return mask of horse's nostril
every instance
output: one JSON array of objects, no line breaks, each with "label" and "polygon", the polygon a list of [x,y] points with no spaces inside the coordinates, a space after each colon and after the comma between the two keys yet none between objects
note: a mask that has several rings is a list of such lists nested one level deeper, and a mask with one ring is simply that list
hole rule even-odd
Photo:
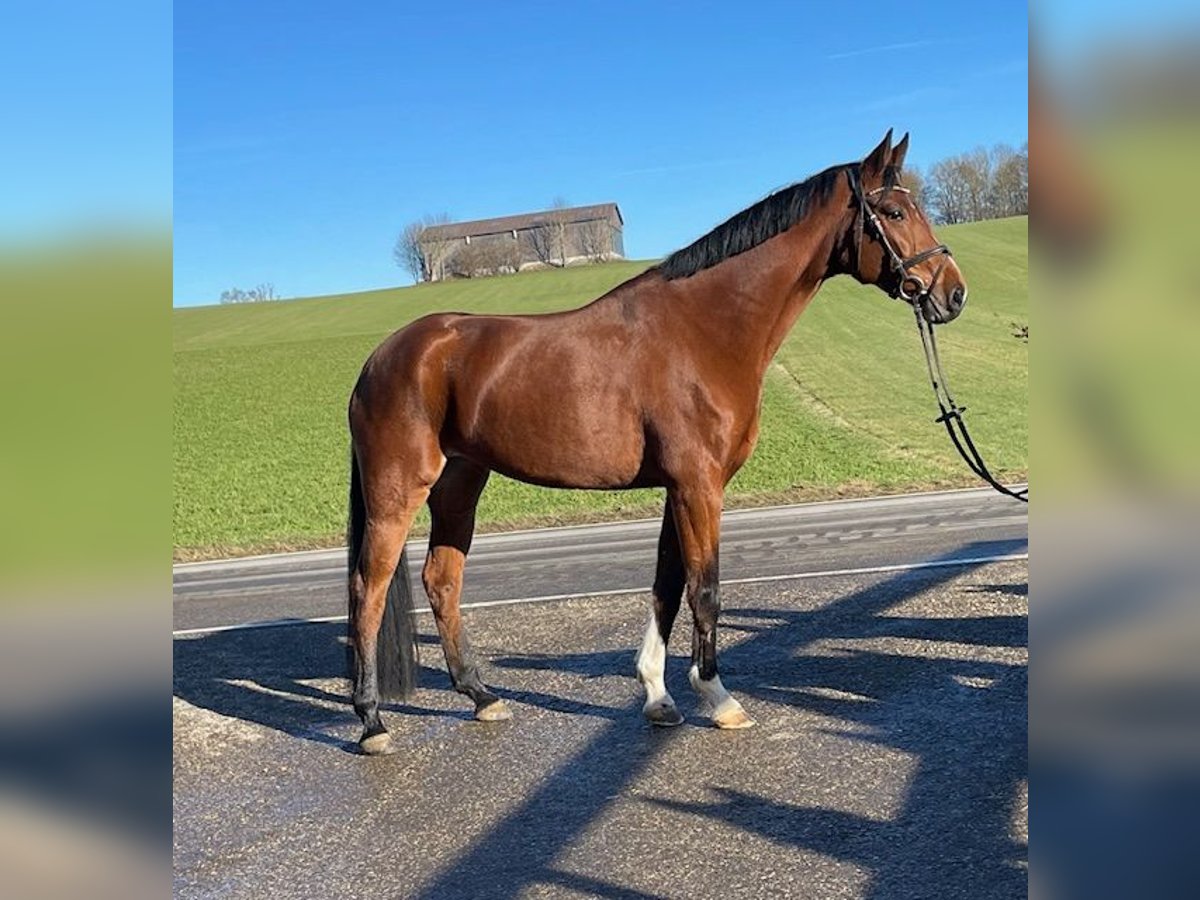
[{"label": "horse's nostril", "polygon": [[966,290],[961,285],[954,288],[950,298],[951,305],[955,310],[959,309],[964,305],[966,298]]}]

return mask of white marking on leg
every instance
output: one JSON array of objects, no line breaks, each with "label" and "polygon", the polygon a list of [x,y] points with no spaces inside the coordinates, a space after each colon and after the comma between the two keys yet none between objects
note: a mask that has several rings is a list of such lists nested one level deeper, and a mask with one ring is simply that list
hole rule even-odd
[{"label": "white marking on leg", "polygon": [[728,705],[740,706],[724,687],[718,674],[708,681],[700,678],[698,666],[694,665],[689,669],[689,681],[695,691],[713,707],[714,717],[724,710],[734,708]]},{"label": "white marking on leg", "polygon": [[693,665],[689,671],[689,680],[694,690],[712,706],[712,720],[723,727],[742,727],[751,721],[738,701],[732,697],[724,687],[718,674],[708,681],[701,679],[697,666]]},{"label": "white marking on leg", "polygon": [[647,696],[645,709],[648,713],[653,707],[675,705],[665,686],[666,647],[660,635],[656,616],[652,611],[636,665],[638,676],[645,688]]}]

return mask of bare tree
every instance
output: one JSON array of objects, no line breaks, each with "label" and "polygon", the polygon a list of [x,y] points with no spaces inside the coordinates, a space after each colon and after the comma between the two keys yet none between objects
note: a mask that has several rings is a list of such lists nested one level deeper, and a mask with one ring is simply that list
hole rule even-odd
[{"label": "bare tree", "polygon": [[958,177],[963,181],[964,193],[967,204],[967,221],[977,221],[991,217],[991,169],[992,157],[984,148],[980,147],[959,157],[957,165]]},{"label": "bare tree", "polygon": [[429,281],[444,277],[446,263],[456,248],[455,242],[446,240],[435,240],[432,235],[426,236],[426,230],[432,227],[448,224],[453,220],[446,212],[423,216],[421,220],[412,222],[405,226],[397,240],[393,250],[393,256],[397,264],[411,274],[415,281]]},{"label": "bare tree", "polygon": [[601,262],[610,257],[612,250],[612,225],[605,219],[593,219],[582,223],[578,226],[577,233],[582,254],[591,262]]},{"label": "bare tree", "polygon": [[924,208],[930,206],[928,196],[929,186],[924,175],[918,166],[909,166],[904,169],[900,178],[900,185],[908,189],[913,202]]},{"label": "bare tree", "polygon": [[515,271],[514,262],[518,259],[514,254],[513,242],[504,235],[487,235],[458,246],[447,264],[448,270],[457,277],[472,278],[499,274],[508,268]]},{"label": "bare tree", "polygon": [[273,283],[261,283],[249,292],[253,298],[253,302],[258,302],[273,301],[279,299],[275,291]]},{"label": "bare tree", "polygon": [[425,281],[434,281],[444,279],[449,272],[449,264],[456,252],[463,246],[460,242],[453,240],[437,240],[431,239],[423,240],[421,245],[425,269]]},{"label": "bare tree", "polygon": [[529,246],[537,260],[546,265],[554,265],[554,236],[552,227],[548,220],[539,220],[528,229]]},{"label": "bare tree", "polygon": [[507,271],[513,273],[519,272],[525,260],[520,232],[513,232],[510,236],[497,243],[496,251],[498,266],[496,271]]},{"label": "bare tree", "polygon": [[999,145],[992,150],[992,166],[990,191],[991,197],[991,214],[996,217],[1023,215],[1028,213],[1028,151],[1026,143],[1020,152],[1005,145]]},{"label": "bare tree", "polygon": [[566,266],[569,251],[569,230],[570,218],[568,212],[568,202],[560,196],[553,199],[550,219],[554,233],[558,260],[560,266]]},{"label": "bare tree", "polygon": [[929,202],[929,211],[937,222],[943,224],[955,224],[965,220],[966,212],[966,204],[951,160],[945,159],[935,163],[930,168],[926,192]]},{"label": "bare tree", "polygon": [[397,265],[409,272],[415,283],[421,281],[425,276],[425,265],[420,244],[420,236],[425,226],[420,221],[415,221],[406,225],[402,230],[393,250],[393,255]]},{"label": "bare tree", "polygon": [[567,207],[566,201],[561,197],[554,200],[551,209],[542,214],[539,220],[529,231],[530,246],[538,260],[546,265],[560,267],[566,266],[569,217],[565,211]]},{"label": "bare tree", "polygon": [[929,170],[927,198],[937,221],[944,224],[953,224],[985,218],[989,184],[990,160],[986,151],[980,148],[971,152],[939,161]]},{"label": "bare tree", "polygon": [[912,200],[923,207],[927,205],[925,196],[927,188],[925,179],[919,168],[915,167],[904,168],[901,180],[902,185],[909,189]]},{"label": "bare tree", "polygon": [[472,278],[484,274],[485,263],[481,245],[473,242],[467,242],[457,246],[445,262],[445,273],[459,278]]}]

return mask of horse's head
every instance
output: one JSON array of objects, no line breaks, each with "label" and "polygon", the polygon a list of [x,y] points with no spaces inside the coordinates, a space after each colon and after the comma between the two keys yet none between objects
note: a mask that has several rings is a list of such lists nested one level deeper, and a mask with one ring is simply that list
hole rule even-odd
[{"label": "horse's head", "polygon": [[876,285],[893,297],[900,298],[916,307],[930,323],[948,323],[959,315],[967,298],[967,288],[961,272],[946,246],[938,241],[928,220],[913,196],[901,181],[902,168],[909,141],[908,134],[893,148],[890,130],[881,143],[857,166],[848,167],[855,209],[852,226],[856,261],[851,272],[861,283]]}]

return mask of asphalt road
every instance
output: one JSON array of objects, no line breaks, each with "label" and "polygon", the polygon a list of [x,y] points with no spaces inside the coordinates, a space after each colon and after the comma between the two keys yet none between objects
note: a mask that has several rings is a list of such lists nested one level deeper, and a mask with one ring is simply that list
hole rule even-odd
[{"label": "asphalt road", "polygon": [[[936,558],[999,555],[1023,551],[1028,531],[1025,506],[986,489],[788,506],[726,512],[722,525],[721,570],[723,581],[850,568],[889,566]],[[647,589],[652,581],[659,524],[656,520],[477,536],[469,556],[463,598],[465,606],[505,600]],[[317,618],[345,615],[346,552],[341,549],[175,566],[174,574],[174,628],[187,630],[291,618]],[[418,578],[426,547],[422,540],[408,545],[416,596],[423,597]]]},{"label": "asphalt road", "polygon": [[[667,682],[688,722],[660,731],[643,724],[632,663],[645,621],[657,524],[637,523],[480,538],[468,566],[465,620],[493,688],[515,708],[512,722],[472,722],[469,703],[450,690],[430,617],[421,615],[423,686],[412,702],[384,714],[401,752],[382,759],[355,755],[358,722],[345,700],[343,621],[195,632],[191,630],[343,613],[342,554],[300,554],[282,558],[176,567],[175,587],[175,814],[175,890],[179,897],[971,897],[1025,897],[1027,890],[1026,767],[1027,563],[1019,557],[1027,547],[1025,507],[983,492],[961,492],[727,514],[722,549],[721,674],[760,725],[744,732],[716,732],[686,684],[689,630],[684,616],[672,640]],[[535,602],[497,602],[577,594],[590,596]]]}]

